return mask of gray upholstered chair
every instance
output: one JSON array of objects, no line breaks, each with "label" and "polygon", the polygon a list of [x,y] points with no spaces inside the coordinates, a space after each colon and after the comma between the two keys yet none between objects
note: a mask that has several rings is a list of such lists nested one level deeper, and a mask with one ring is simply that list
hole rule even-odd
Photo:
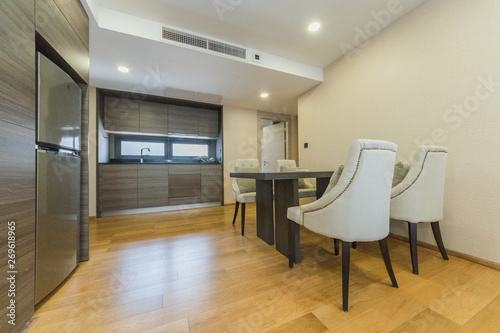
[{"label": "gray upholstered chair", "polygon": [[[299,198],[310,197],[316,197],[316,187],[304,179],[299,179]],[[290,172],[297,171],[297,168],[295,160],[277,160],[277,172]]]},{"label": "gray upholstered chair", "polygon": [[[232,180],[233,196],[236,203],[233,221],[232,220],[232,224],[235,224],[238,212],[239,206],[241,202],[241,235],[244,236],[245,216],[245,211],[246,203],[251,203],[256,201],[256,189],[255,180],[253,179],[233,178]],[[235,172],[260,172],[260,162],[256,159],[235,159]]]},{"label": "gray upholstered chair", "polygon": [[390,217],[396,220],[400,220],[408,222],[410,249],[413,273],[419,274],[418,267],[417,244],[417,223],[430,222],[436,243],[444,260],[449,260],[442,239],[439,225],[439,221],[443,218],[443,207],[445,172],[447,157],[447,148],[439,146],[421,146],[418,151],[411,166],[407,163],[399,162],[394,169],[394,177],[393,186],[391,194],[391,204]]},{"label": "gray upholstered chair", "polygon": [[348,299],[350,250],[353,242],[359,242],[378,241],[387,271],[394,287],[398,287],[393,271],[387,245],[387,237],[389,233],[389,218],[391,185],[397,145],[391,142],[375,140],[355,140],[351,145],[345,165],[340,175],[334,173],[330,190],[317,200],[308,204],[289,208],[287,214],[290,223],[289,234],[289,267],[293,267],[294,261],[296,228],[300,225],[318,234],[342,240],[342,275],[343,297],[343,311],[348,312]]}]

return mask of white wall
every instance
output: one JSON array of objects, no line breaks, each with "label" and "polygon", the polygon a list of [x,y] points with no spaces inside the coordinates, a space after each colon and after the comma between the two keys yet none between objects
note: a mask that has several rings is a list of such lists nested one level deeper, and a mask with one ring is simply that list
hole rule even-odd
[{"label": "white wall", "polygon": [[223,112],[223,141],[224,171],[224,204],[235,203],[233,196],[232,189],[232,181],[229,173],[234,171],[234,160],[241,158],[258,158],[257,129],[258,124],[257,119],[257,111],[253,110],[241,109],[228,107],[224,107]]},{"label": "white wall", "polygon": [[[428,0],[385,30],[377,37],[325,69],[324,83],[299,98],[299,154],[301,166],[313,169],[333,169],[343,162],[350,144],[355,138],[372,138],[389,140],[399,144],[398,160],[409,160],[419,144],[439,144],[449,148],[445,195],[445,211],[441,227],[445,246],[450,249],[495,262],[500,264],[500,229],[498,204],[500,200],[500,175],[497,168],[500,163],[500,65],[500,2],[496,0]],[[419,225],[419,239],[434,244],[429,225]],[[407,235],[406,224],[393,222],[392,232]],[[304,141],[309,143],[309,149],[302,148]]]}]

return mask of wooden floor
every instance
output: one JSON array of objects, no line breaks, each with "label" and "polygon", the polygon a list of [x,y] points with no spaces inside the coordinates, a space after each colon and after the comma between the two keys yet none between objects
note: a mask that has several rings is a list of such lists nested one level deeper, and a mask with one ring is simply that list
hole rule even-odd
[{"label": "wooden floor", "polygon": [[392,288],[377,243],[360,243],[351,255],[350,306],[348,314],[341,311],[341,258],[333,255],[333,241],[302,230],[302,262],[290,271],[286,258],[255,236],[255,206],[249,204],[247,210],[247,232],[243,238],[240,234],[240,223],[231,225],[234,206],[98,219],[91,224],[90,261],[80,265],[68,281],[36,310],[32,323],[26,332],[319,332],[500,332],[500,271],[451,256],[449,261],[442,260],[439,252],[419,247],[420,276],[412,275],[408,243],[389,238],[389,248],[394,269],[400,288]]}]

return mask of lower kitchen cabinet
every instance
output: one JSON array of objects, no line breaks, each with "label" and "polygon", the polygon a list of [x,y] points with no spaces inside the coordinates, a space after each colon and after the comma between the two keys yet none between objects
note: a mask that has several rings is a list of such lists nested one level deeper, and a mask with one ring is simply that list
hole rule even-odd
[{"label": "lower kitchen cabinet", "polygon": [[99,204],[98,206],[100,211],[109,211],[129,209],[133,209],[138,208],[138,193],[137,188],[138,170],[137,165],[112,165],[100,164],[99,181]]},{"label": "lower kitchen cabinet", "polygon": [[200,203],[201,201],[201,167],[198,165],[174,165],[169,168],[169,203],[172,205],[178,205]]},{"label": "lower kitchen cabinet", "polygon": [[139,208],[157,207],[166,206],[169,204],[169,199],[168,172],[169,168],[168,165],[138,165],[138,207]]},{"label": "lower kitchen cabinet", "polygon": [[201,169],[201,201],[205,203],[209,202],[213,202],[222,201],[222,190],[223,186],[222,177],[222,165],[204,165]]},{"label": "lower kitchen cabinet", "polygon": [[146,208],[205,203],[222,202],[222,165],[210,165],[136,164],[132,165],[116,164],[99,164],[99,200],[98,205],[100,213],[105,212],[141,208]]}]

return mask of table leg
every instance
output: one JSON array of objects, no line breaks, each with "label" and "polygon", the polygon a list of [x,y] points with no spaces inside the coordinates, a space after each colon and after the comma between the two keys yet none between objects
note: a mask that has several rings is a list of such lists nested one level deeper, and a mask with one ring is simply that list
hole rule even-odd
[{"label": "table leg", "polygon": [[267,244],[272,245],[274,244],[273,207],[273,184],[272,180],[256,180],[256,202],[257,224],[257,236],[266,242]]},{"label": "table leg", "polygon": [[317,178],[316,181],[316,197],[319,199],[324,193],[329,184],[330,178]]},{"label": "table leg", "polygon": [[[287,217],[287,211],[289,207],[295,206],[299,206],[298,179],[291,179],[287,180],[274,180],[275,198],[275,222],[276,244],[276,249],[281,253],[287,257],[289,256],[289,223]],[[295,229],[295,262],[300,263],[300,235],[299,233],[300,229],[297,225]]]}]

